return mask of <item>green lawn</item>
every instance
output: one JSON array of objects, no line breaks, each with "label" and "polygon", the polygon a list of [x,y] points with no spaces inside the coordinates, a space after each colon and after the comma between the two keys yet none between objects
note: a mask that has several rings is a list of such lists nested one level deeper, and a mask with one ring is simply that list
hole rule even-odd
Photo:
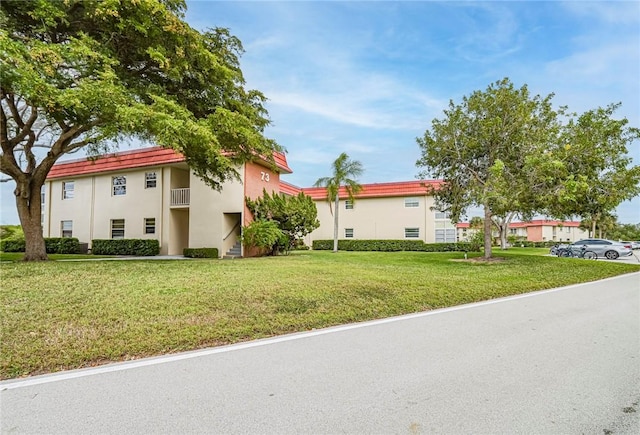
[{"label": "green lawn", "polygon": [[[86,254],[48,254],[48,258],[55,261],[62,260],[94,259],[99,258],[107,258],[113,256],[105,256]],[[0,252],[0,261],[4,262],[9,261],[20,261],[24,258],[24,253],[10,253]]]},{"label": "green lawn", "polygon": [[0,377],[5,379],[230,343],[263,337],[444,307],[597,279],[640,270],[640,266],[616,263],[529,255],[544,254],[547,250],[514,249],[505,253],[495,251],[506,260],[492,263],[462,261],[462,253],[416,253],[296,252],[289,256],[225,261],[215,260],[163,261],[88,261],[84,262],[4,263],[0,266],[2,277],[0,296]]}]

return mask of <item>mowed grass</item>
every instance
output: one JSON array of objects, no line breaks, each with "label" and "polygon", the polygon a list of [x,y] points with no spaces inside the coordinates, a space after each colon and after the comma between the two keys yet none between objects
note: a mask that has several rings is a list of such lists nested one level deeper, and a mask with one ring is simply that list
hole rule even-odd
[{"label": "mowed grass", "polygon": [[1,265],[0,315],[1,323],[0,350],[2,379],[26,376],[225,344],[288,333],[439,308],[598,279],[640,270],[638,265],[537,256],[547,250],[513,250],[505,253],[496,251],[505,261],[487,263],[462,260],[462,253],[414,253],[298,252],[286,256],[226,261],[212,260],[164,261],[101,261],[26,263],[5,263]]}]

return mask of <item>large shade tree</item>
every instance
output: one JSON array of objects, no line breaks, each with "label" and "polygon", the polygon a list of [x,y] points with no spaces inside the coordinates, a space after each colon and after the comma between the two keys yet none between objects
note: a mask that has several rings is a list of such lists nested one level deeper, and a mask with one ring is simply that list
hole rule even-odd
[{"label": "large shade tree", "polygon": [[202,32],[196,31],[184,21],[185,3],[181,0],[100,1],[96,0],[64,1],[45,0],[32,2],[4,0],[0,4],[0,87],[1,107],[0,140],[1,144],[0,171],[15,182],[15,199],[26,242],[25,260],[42,260],[47,258],[42,234],[40,191],[51,168],[61,156],[83,149],[90,155],[108,151],[124,139],[134,137],[174,149],[182,154],[194,172],[213,188],[219,188],[224,181],[237,176],[237,165],[258,156],[271,156],[277,145],[262,134],[269,121],[264,105],[265,98],[260,92],[246,89],[239,61],[243,49],[240,41],[225,29],[217,28]]},{"label": "large shade tree", "polygon": [[592,237],[596,236],[596,228],[602,230],[615,224],[616,219],[612,214],[619,204],[640,194],[640,165],[633,165],[632,160],[628,153],[628,146],[637,146],[640,139],[640,129],[630,126],[627,118],[615,119],[614,116],[621,104],[617,103],[587,111],[566,123],[559,141],[546,152],[531,158],[548,184],[542,194],[545,199],[546,206],[544,211],[551,216],[562,217],[578,216],[589,222]]},{"label": "large shade tree", "polygon": [[419,176],[443,179],[444,183],[434,193],[436,208],[449,212],[453,221],[459,221],[470,207],[478,206],[484,208],[484,256],[489,259],[492,255],[491,225],[493,221],[502,232],[506,233],[510,221],[515,215],[530,216],[540,206],[533,187],[537,181],[535,166],[530,163],[529,156],[537,154],[557,138],[560,127],[557,114],[551,106],[552,95],[545,97],[531,96],[526,85],[518,89],[506,78],[492,84],[484,91],[476,91],[456,105],[452,100],[441,119],[433,119],[431,127],[417,141],[421,151],[421,157],[417,162],[418,168],[424,168]]},{"label": "large shade tree", "polygon": [[325,187],[327,193],[326,197],[330,207],[333,202],[334,206],[333,209],[334,223],[333,253],[338,251],[339,206],[340,192],[341,186],[345,189],[348,199],[353,202],[355,199],[355,195],[361,191],[362,187],[356,179],[362,174],[363,170],[362,164],[359,161],[351,160],[346,153],[341,153],[337,159],[332,163],[332,176],[319,178],[314,185],[317,187]]}]

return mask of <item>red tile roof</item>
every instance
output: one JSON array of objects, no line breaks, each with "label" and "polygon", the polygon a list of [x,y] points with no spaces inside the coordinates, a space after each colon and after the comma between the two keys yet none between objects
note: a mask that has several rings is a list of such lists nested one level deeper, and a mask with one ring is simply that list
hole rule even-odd
[{"label": "red tile roof", "polygon": [[[123,170],[144,167],[164,165],[175,163],[184,162],[184,156],[171,149],[156,147],[152,147],[129,151],[119,152],[99,157],[94,159],[86,158],[70,161],[58,163],[52,167],[48,175],[48,179],[60,178]],[[282,153],[274,153],[274,157],[276,165],[282,172],[289,173],[293,173],[287,163],[286,156]]]},{"label": "red tile roof", "polygon": [[[362,184],[362,190],[354,197],[359,198],[388,197],[419,195],[423,195],[427,194],[430,188],[438,188],[442,182],[438,180],[417,180],[419,181],[395,182],[384,183]],[[317,200],[326,199],[326,188],[320,187],[301,188],[301,190],[306,194]],[[342,187],[339,192],[339,197],[344,198],[348,197],[346,189]]]},{"label": "red tile roof", "polygon": [[280,180],[280,182],[279,189],[280,193],[284,193],[289,195],[294,196],[298,195],[302,190],[302,189],[298,187],[284,181]]},{"label": "red tile roof", "polygon": [[[511,228],[523,228],[539,226],[552,226],[575,227],[579,227],[580,222],[570,221],[541,220],[540,220],[534,220],[527,222],[511,222],[509,226]],[[456,224],[456,228],[469,228],[470,224],[467,222],[461,222]]]}]

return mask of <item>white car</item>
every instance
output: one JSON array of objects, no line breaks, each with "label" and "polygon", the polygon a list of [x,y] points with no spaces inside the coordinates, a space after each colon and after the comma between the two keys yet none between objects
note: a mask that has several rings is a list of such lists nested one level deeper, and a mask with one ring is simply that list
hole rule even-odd
[{"label": "white car", "polygon": [[640,249],[640,241],[622,241],[619,243],[627,244],[631,244],[631,247],[633,250]]},{"label": "white car", "polygon": [[578,253],[585,246],[587,251],[594,252],[599,257],[603,257],[612,260],[622,257],[634,255],[631,244],[627,242],[619,242],[603,239],[585,239],[572,243],[571,248],[574,253]]}]

